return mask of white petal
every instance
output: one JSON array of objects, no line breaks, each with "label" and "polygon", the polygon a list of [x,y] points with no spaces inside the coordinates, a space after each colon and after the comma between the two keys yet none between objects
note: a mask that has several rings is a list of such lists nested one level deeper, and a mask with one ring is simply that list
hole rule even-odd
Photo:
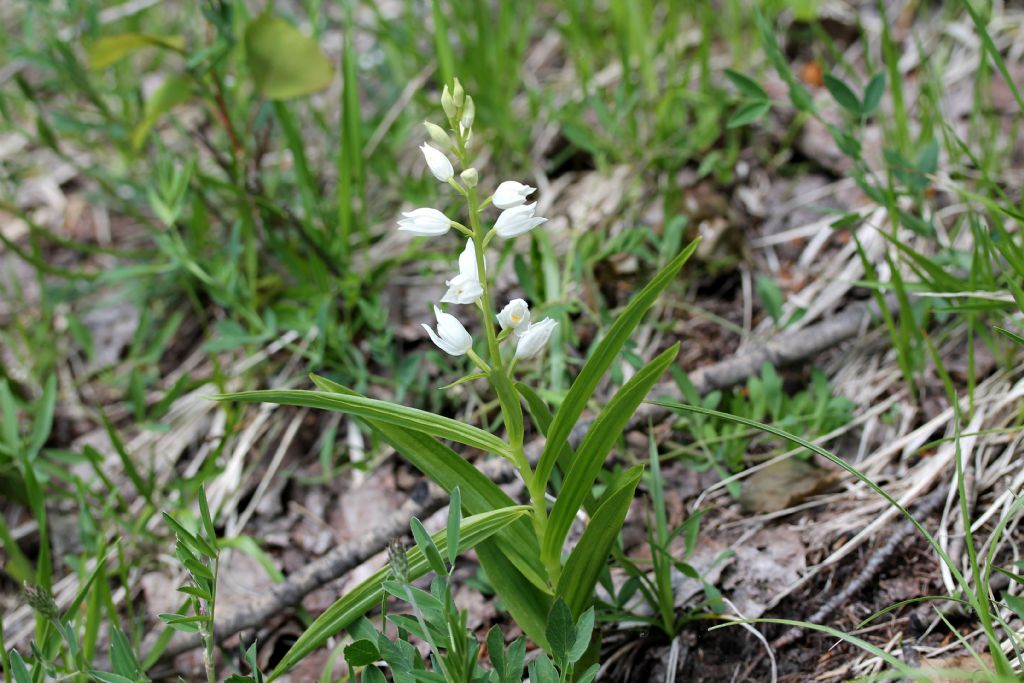
[{"label": "white petal", "polygon": [[446,282],[449,288],[444,296],[440,301],[444,303],[467,304],[474,304],[483,294],[483,288],[480,282],[474,277],[461,273],[451,280]]}]

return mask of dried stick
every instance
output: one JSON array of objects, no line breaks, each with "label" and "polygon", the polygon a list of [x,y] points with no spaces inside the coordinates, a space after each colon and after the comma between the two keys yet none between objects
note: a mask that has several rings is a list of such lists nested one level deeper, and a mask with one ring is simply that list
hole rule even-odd
[{"label": "dried stick", "polygon": [[[870,558],[855,578],[804,621],[816,624],[822,623],[829,618],[838,607],[867,586],[877,575],[916,528],[909,520],[903,520],[883,546]],[[916,518],[924,517],[942,505],[947,495],[947,487],[940,486],[918,503],[911,512]],[[804,628],[792,627],[771,642],[771,647],[777,649],[785,648],[800,640],[804,633]]]},{"label": "dried stick", "polygon": [[[412,516],[427,517],[449,503],[449,494],[426,479],[422,488],[378,524],[370,533],[336,548],[292,574],[283,582],[272,585],[265,594],[256,597],[247,604],[219,617],[214,632],[215,640],[219,643],[244,630],[261,626],[285,609],[298,605],[305,596],[363,564],[369,558],[384,550],[393,539],[407,535]],[[510,481],[514,475],[514,468],[504,460],[496,460],[483,464],[482,469],[498,484]],[[201,646],[200,638],[194,636],[173,641],[162,656],[171,657]]]}]

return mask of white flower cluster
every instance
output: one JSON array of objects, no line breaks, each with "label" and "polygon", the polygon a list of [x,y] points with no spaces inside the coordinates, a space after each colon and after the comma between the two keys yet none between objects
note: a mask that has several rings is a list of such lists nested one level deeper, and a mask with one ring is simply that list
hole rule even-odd
[{"label": "white flower cluster", "polygon": [[[472,229],[450,219],[442,212],[432,208],[420,208],[405,213],[398,222],[399,230],[418,236],[432,237],[443,235],[454,228],[468,237],[465,247],[458,257],[458,273],[446,282],[448,289],[440,299],[442,303],[461,305],[476,304],[486,317],[494,314],[486,308],[488,284],[483,250],[494,236],[511,239],[527,233],[545,222],[546,218],[535,215],[537,203],[525,203],[536,188],[511,180],[500,183],[491,196],[481,204],[476,203],[477,170],[468,167],[457,178],[452,162],[444,151],[425,143],[420,147],[430,172],[437,180],[451,185],[469,201],[471,214],[492,203],[500,212],[490,231],[485,234],[479,224],[478,215],[473,215]],[[528,303],[522,299],[513,299],[495,316],[502,331],[499,341],[512,337],[516,342],[515,359],[526,359],[536,356],[544,349],[558,322],[548,318],[532,324]],[[465,162],[465,144],[470,138],[475,109],[472,101],[457,82],[452,93],[445,87],[441,102],[455,135],[455,140],[441,127],[429,122],[425,124],[433,143],[452,152]],[[432,341],[445,352],[454,356],[469,354],[476,359],[472,351],[473,338],[457,318],[435,306],[436,330],[422,324]],[[494,343],[493,324],[488,324],[487,329]],[[473,237],[482,240],[479,246]]]}]

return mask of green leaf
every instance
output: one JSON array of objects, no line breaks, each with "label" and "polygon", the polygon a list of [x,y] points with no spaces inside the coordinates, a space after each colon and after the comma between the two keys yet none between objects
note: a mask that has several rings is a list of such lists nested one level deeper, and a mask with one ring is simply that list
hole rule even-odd
[{"label": "green leaf", "polygon": [[546,443],[536,469],[535,477],[546,487],[551,472],[573,428],[601,380],[636,327],[664,289],[675,279],[682,267],[698,246],[700,240],[694,240],[643,288],[618,317],[580,371],[557,412],[548,432]]},{"label": "green leaf", "polygon": [[751,123],[763,117],[771,109],[771,102],[765,101],[758,101],[745,104],[738,109],[729,119],[726,124],[729,129],[740,127]]},{"label": "green leaf", "polygon": [[391,424],[411,430],[451,440],[486,451],[505,456],[509,455],[508,445],[496,436],[476,427],[425,411],[353,394],[342,395],[318,391],[296,390],[264,390],[212,396],[213,400],[225,400],[255,403],[271,403],[332,410]]},{"label": "green leaf", "polygon": [[436,546],[418,518],[413,517],[410,523],[412,534],[420,551],[424,554],[431,569],[440,576],[447,575],[447,568]]},{"label": "green leaf", "polygon": [[132,132],[131,142],[133,150],[139,151],[149,133],[163,115],[169,112],[176,106],[190,99],[192,92],[192,80],[186,76],[171,76],[160,85],[145,102],[141,119]]},{"label": "green leaf", "polygon": [[586,652],[589,646],[591,639],[595,622],[595,611],[593,607],[589,607],[580,617],[576,624],[575,629],[576,635],[575,642],[569,652],[568,657],[569,662],[574,664],[580,660]]},{"label": "green leaf", "polygon": [[565,662],[570,652],[576,643],[576,630],[573,615],[568,605],[562,598],[557,598],[548,617],[548,625],[546,630],[549,646],[548,651],[560,662]]},{"label": "green leaf", "polygon": [[34,407],[33,424],[32,434],[28,443],[28,458],[33,459],[43,447],[48,439],[51,431],[56,399],[56,376],[51,375],[45,383],[42,395]]},{"label": "green leaf", "polygon": [[620,388],[597,417],[577,450],[577,455],[565,476],[562,488],[551,511],[541,550],[541,558],[546,567],[557,564],[566,536],[577,514],[599,473],[608,454],[621,435],[636,409],[678,354],[681,345],[677,342],[645,366]]},{"label": "green leaf", "polygon": [[[348,626],[379,603],[384,594],[383,583],[391,576],[389,567],[383,567],[333,604],[311,624],[282,659],[271,674],[268,680],[274,680],[322,645],[330,638]],[[476,546],[510,524],[530,514],[530,508],[526,506],[514,506],[468,517],[463,520],[459,548],[463,552]],[[408,552],[410,581],[426,575],[430,568],[429,563],[418,546]],[[442,530],[432,536],[433,543],[440,549],[447,550],[447,530]]]},{"label": "green leaf", "polygon": [[461,524],[461,490],[456,486],[453,490],[450,497],[447,530],[449,542],[448,557],[449,564],[454,565],[457,557],[459,533]]},{"label": "green leaf", "polygon": [[479,544],[475,551],[485,571],[489,581],[514,621],[534,643],[543,648],[547,648],[546,625],[552,599],[551,595],[526,578],[508,555],[505,540],[499,537]]},{"label": "green leaf", "polygon": [[824,76],[824,84],[836,102],[850,113],[856,116],[862,116],[864,109],[859,99],[850,87],[842,80],[830,74]]},{"label": "green leaf", "polygon": [[264,13],[250,22],[245,29],[246,60],[258,91],[268,99],[289,99],[303,96],[327,88],[333,78],[333,66],[314,39],[303,34],[286,20]]},{"label": "green leaf", "polygon": [[[514,501],[499,487],[475,467],[444,444],[419,432],[411,432],[381,421],[368,420],[369,427],[382,439],[393,447],[411,464],[450,494],[459,486],[463,509],[470,514],[477,514],[514,505]],[[524,519],[512,524],[499,534],[505,554],[533,584],[542,589],[546,586],[543,568],[539,561],[539,547],[530,522]],[[312,375],[311,379],[322,390],[347,396],[356,395],[352,391],[323,377]]]},{"label": "green leaf", "polygon": [[137,679],[113,673],[93,670],[88,673],[91,677],[102,683],[136,683]]},{"label": "green leaf", "polygon": [[344,648],[344,656],[346,661],[350,667],[360,667],[367,666],[382,659],[381,655],[375,643],[365,639],[356,640],[356,641]]},{"label": "green leaf", "polygon": [[725,69],[725,75],[743,96],[753,100],[768,100],[770,99],[766,91],[755,81],[750,77],[730,69]]},{"label": "green leaf", "polygon": [[13,676],[15,683],[32,683],[32,679],[29,673],[24,661],[21,656],[15,649],[9,650],[9,659]]},{"label": "green leaf", "polygon": [[165,521],[172,529],[175,533],[178,540],[196,554],[212,558],[217,556],[218,552],[204,540],[189,531],[167,512],[163,512],[162,515]]},{"label": "green leaf", "polygon": [[782,292],[773,278],[763,275],[759,275],[756,279],[755,290],[758,295],[765,310],[774,322],[778,323],[781,318],[784,299]]},{"label": "green leaf", "polygon": [[185,42],[182,36],[171,36],[165,37],[148,34],[134,33],[124,33],[99,38],[91,43],[86,48],[86,54],[91,70],[101,70],[107,68],[124,58],[143,48],[150,47],[156,47],[181,52],[184,48]]},{"label": "green leaf", "polygon": [[631,468],[623,475],[617,487],[605,493],[581,538],[571,553],[561,574],[555,594],[563,597],[575,615],[580,614],[592,604],[594,588],[601,572],[605,567],[612,545],[618,535],[633,498],[634,492],[644,469],[639,465]]},{"label": "green leaf", "polygon": [[490,374],[491,383],[498,397],[503,413],[507,417],[506,427],[511,444],[521,446],[524,438],[524,423],[520,399],[510,380],[504,373],[493,370]]},{"label": "green leaf", "polygon": [[995,326],[992,328],[1004,336],[1018,344],[1024,346],[1024,338],[1020,335],[1001,327]]},{"label": "green leaf", "polygon": [[869,116],[877,110],[885,91],[886,83],[886,76],[884,72],[880,72],[871,79],[866,88],[863,103],[863,116]]},{"label": "green leaf", "polygon": [[559,683],[559,676],[551,660],[543,654],[531,662],[528,670],[529,674],[529,679],[531,683]]},{"label": "green leaf", "polygon": [[[553,420],[553,416],[544,400],[530,387],[522,383],[516,382],[515,388],[526,402],[528,410],[537,428],[546,436]],[[567,472],[572,462],[575,458],[575,452],[566,441],[557,456],[557,464],[563,474]],[[592,512],[593,497],[589,495],[586,505],[588,512]]]},{"label": "green leaf", "polygon": [[363,683],[387,683],[387,680],[384,674],[377,667],[373,666],[363,670],[360,681]]}]

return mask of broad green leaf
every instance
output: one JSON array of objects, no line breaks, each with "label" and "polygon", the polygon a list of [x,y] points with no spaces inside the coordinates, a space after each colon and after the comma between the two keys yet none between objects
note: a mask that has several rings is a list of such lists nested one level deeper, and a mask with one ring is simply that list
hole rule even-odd
[{"label": "broad green leaf", "polygon": [[[377,435],[392,446],[411,464],[450,494],[459,486],[463,509],[471,515],[514,505],[514,501],[483,473],[447,446],[424,434],[401,429],[385,422],[368,420],[368,424]],[[539,546],[529,520],[519,520],[500,532],[502,547],[509,558],[532,583],[543,590],[546,585],[544,570],[539,561]],[[354,392],[323,377],[311,375],[312,381],[323,391],[353,396]]]},{"label": "broad green leaf", "polygon": [[863,107],[859,99],[850,87],[842,80],[830,74],[824,76],[824,84],[836,102],[850,113],[856,116],[861,116],[863,112]]},{"label": "broad green leaf", "polygon": [[216,400],[225,400],[255,403],[272,403],[332,410],[391,424],[408,429],[451,440],[486,451],[505,456],[509,456],[508,445],[496,436],[478,428],[425,411],[361,396],[303,390],[264,390],[212,396]]},{"label": "broad green leaf", "polygon": [[576,631],[574,617],[569,607],[563,599],[557,598],[554,603],[548,618],[548,625],[546,630],[549,646],[548,651],[560,662],[566,661],[570,652],[576,643]]},{"label": "broad green leaf", "polygon": [[32,683],[32,679],[22,657],[16,650],[12,649],[9,653],[9,660],[15,683]]},{"label": "broad green leaf", "polygon": [[286,20],[265,13],[252,20],[245,29],[246,60],[258,91],[268,99],[289,99],[303,96],[327,88],[333,77],[333,66],[314,39],[302,33]]},{"label": "broad green leaf", "polygon": [[754,80],[748,76],[730,69],[726,69],[725,74],[741,94],[750,99],[755,100],[768,100],[770,99],[766,91]]},{"label": "broad green leaf", "polygon": [[581,659],[589,647],[595,623],[595,612],[593,607],[589,607],[580,617],[575,626],[576,637],[575,642],[568,655],[569,662],[574,664]]},{"label": "broad green leaf", "polygon": [[371,666],[363,671],[360,679],[362,683],[387,683],[387,679],[383,673],[375,666]]},{"label": "broad green leaf", "polygon": [[699,240],[694,240],[643,288],[618,317],[580,371],[555,415],[547,435],[546,443],[536,469],[535,477],[546,486],[548,479],[561,451],[575,425],[601,380],[636,327],[664,289],[675,279],[684,264],[699,244]]},{"label": "broad green leaf", "polygon": [[886,81],[886,76],[884,72],[878,72],[871,80],[866,87],[863,102],[863,114],[868,117],[877,110],[885,91]]},{"label": "broad green leaf", "polygon": [[678,342],[645,366],[620,388],[594,421],[579,447],[576,456],[564,478],[563,486],[555,502],[545,531],[541,553],[542,562],[548,567],[557,563],[567,534],[580,508],[594,484],[608,454],[621,435],[636,409],[676,356],[680,347]]},{"label": "broad green leaf", "polygon": [[569,556],[558,583],[556,594],[564,599],[571,609],[574,615],[581,614],[592,604],[594,589],[601,572],[605,567],[612,545],[618,535],[633,498],[634,492],[644,469],[639,465],[631,468],[625,473],[617,487],[605,493],[597,510],[588,524],[580,540]]},{"label": "broad green leaf", "polygon": [[506,541],[499,537],[480,544],[476,547],[476,553],[486,573],[488,579],[515,622],[534,643],[543,648],[547,647],[546,631],[547,617],[551,604],[552,596],[527,579],[507,555]]},{"label": "broad green leaf", "polygon": [[727,122],[727,128],[735,128],[747,125],[763,117],[771,109],[771,102],[765,101],[757,101],[743,105],[731,116]]},{"label": "broad green leaf", "polygon": [[132,147],[136,152],[141,148],[150,131],[156,124],[162,116],[170,111],[176,106],[188,100],[192,93],[192,83],[190,78],[185,76],[171,76],[160,85],[145,102],[141,119],[132,132]]},{"label": "broad green leaf", "polygon": [[375,643],[365,639],[357,640],[344,648],[344,656],[346,661],[350,667],[360,667],[369,665],[382,659],[382,657]]},{"label": "broad green leaf", "polygon": [[[333,604],[311,624],[282,659],[270,675],[269,680],[277,678],[379,603],[384,594],[383,583],[390,577],[390,569],[385,566]],[[513,522],[530,514],[530,508],[526,506],[514,506],[468,517],[463,520],[459,547],[461,552],[473,548]],[[426,575],[430,565],[419,548],[415,547],[408,552],[410,581]],[[431,538],[439,549],[447,551],[447,531],[442,529]]]},{"label": "broad green leaf", "polygon": [[184,48],[185,42],[182,36],[171,36],[165,37],[148,34],[134,33],[124,33],[115,35],[101,37],[89,44],[86,48],[86,52],[90,67],[94,70],[101,70],[111,66],[122,59],[145,47],[156,47],[181,52]]}]

